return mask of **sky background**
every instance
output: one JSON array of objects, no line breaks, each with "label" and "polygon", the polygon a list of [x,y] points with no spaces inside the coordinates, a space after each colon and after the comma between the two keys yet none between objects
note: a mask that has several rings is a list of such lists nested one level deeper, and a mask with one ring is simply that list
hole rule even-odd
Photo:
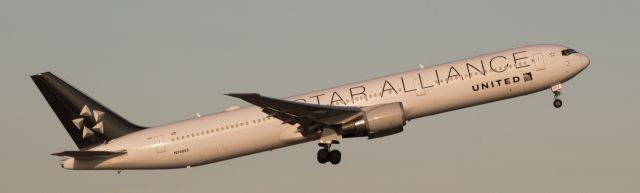
[{"label": "sky background", "polygon": [[[0,5],[0,114],[1,131],[0,192],[93,192],[97,193],[140,192],[276,192],[280,193],[323,192],[553,193],[640,193],[640,129],[638,125],[638,60],[640,1],[546,1],[369,1],[150,1],[53,1],[1,0]],[[119,175],[112,171],[70,171],[59,168],[59,158],[49,154],[77,148],[28,76],[50,70],[131,121],[141,125],[152,126],[194,117],[196,112],[206,114],[218,112],[229,106],[247,104],[222,94],[232,92],[256,92],[275,97],[282,97],[416,68],[421,64],[427,66],[520,46],[541,43],[566,44],[591,58],[590,67],[564,85],[562,109],[552,108],[553,94],[548,91],[414,120],[408,123],[403,133],[375,140],[348,139],[336,147],[343,152],[342,164],[335,166],[318,164],[315,156],[318,146],[313,142],[188,169],[153,171],[125,171]]]}]

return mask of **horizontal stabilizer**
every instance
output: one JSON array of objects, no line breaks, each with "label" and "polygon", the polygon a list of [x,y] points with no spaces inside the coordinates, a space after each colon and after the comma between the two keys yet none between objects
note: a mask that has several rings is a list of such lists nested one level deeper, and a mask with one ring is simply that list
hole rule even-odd
[{"label": "horizontal stabilizer", "polygon": [[57,153],[52,154],[50,155],[61,156],[72,157],[78,160],[82,160],[82,159],[86,160],[97,159],[103,159],[117,156],[126,154],[126,151],[122,150],[123,151],[65,151]]}]

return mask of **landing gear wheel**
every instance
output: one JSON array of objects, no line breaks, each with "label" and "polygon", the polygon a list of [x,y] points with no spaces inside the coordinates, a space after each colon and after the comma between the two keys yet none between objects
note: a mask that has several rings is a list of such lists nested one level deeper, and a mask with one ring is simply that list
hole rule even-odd
[{"label": "landing gear wheel", "polygon": [[560,108],[562,106],[562,102],[559,98],[559,97],[562,93],[559,91],[563,88],[562,87],[561,83],[559,83],[551,87],[551,89],[554,95],[554,99],[553,106],[556,108]]},{"label": "landing gear wheel", "polygon": [[329,161],[330,155],[329,150],[325,148],[321,149],[317,152],[317,159],[319,163],[323,164]]},{"label": "landing gear wheel", "polygon": [[555,99],[553,103],[554,107],[556,108],[560,108],[562,105],[562,100],[558,99]]},{"label": "landing gear wheel", "polygon": [[335,165],[340,163],[341,159],[341,152],[337,150],[333,150],[329,152],[329,156],[328,157],[330,162]]}]

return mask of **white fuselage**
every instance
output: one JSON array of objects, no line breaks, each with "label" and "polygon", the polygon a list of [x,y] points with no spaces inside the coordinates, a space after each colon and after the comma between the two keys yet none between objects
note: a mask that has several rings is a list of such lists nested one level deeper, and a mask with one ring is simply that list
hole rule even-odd
[{"label": "white fuselage", "polygon": [[[395,102],[402,102],[407,120],[537,92],[566,81],[585,69],[589,62],[587,56],[578,53],[564,56],[559,52],[567,47],[556,45],[532,45],[503,51],[433,66],[311,92],[287,98],[288,100],[325,105],[348,106],[367,106]],[[319,139],[320,135],[303,135],[298,132],[298,125],[283,124],[280,120],[270,117],[255,106],[246,106],[214,114],[168,124],[135,132],[90,149],[112,151],[127,150],[125,155],[103,160],[81,160],[67,159],[62,166],[68,169],[155,169],[182,168],[206,164],[310,141]]]}]

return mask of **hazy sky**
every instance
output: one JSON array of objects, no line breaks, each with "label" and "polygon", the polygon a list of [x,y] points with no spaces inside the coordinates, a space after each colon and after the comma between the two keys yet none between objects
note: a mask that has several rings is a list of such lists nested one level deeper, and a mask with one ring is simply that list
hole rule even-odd
[{"label": "hazy sky", "polygon": [[[353,192],[524,193],[640,193],[640,129],[637,125],[639,110],[638,61],[640,25],[639,1],[439,1],[158,1],[53,1],[1,0],[0,5],[0,120],[2,127],[0,177],[0,192],[109,192],[242,192]],[[59,158],[48,154],[77,148],[28,76],[39,72],[52,71],[121,115],[138,124],[152,126],[194,117],[196,111],[205,114],[217,112],[229,106],[247,104],[222,94],[230,92],[258,92],[269,96],[282,97],[415,68],[420,64],[431,65],[524,45],[539,43],[555,43],[570,46],[592,58],[589,68],[564,85],[563,109],[552,108],[553,94],[549,91],[410,121],[403,133],[375,140],[349,139],[336,147],[343,152],[342,164],[335,166],[318,164],[315,155],[318,148],[314,142],[188,169],[157,171],[125,171],[119,175],[112,171],[70,171],[59,168]]]}]

